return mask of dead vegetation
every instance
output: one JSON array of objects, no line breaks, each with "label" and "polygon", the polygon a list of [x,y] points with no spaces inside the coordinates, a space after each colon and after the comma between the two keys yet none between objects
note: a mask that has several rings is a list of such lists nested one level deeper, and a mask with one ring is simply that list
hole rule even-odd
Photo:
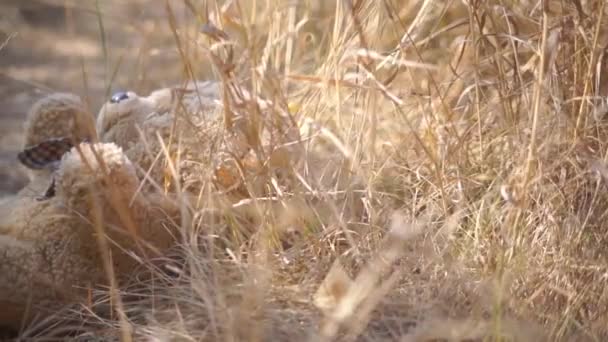
[{"label": "dead vegetation", "polygon": [[[109,339],[167,341],[363,340],[438,341],[506,340],[517,341],[600,341],[608,338],[607,235],[605,216],[608,211],[606,153],[606,69],[604,53],[608,39],[605,1],[381,1],[349,0],[334,2],[164,1],[165,30],[178,54],[168,84],[212,75],[227,88],[235,84],[273,102],[270,118],[277,113],[290,113],[290,119],[316,136],[303,155],[279,158],[287,176],[268,166],[271,146],[262,146],[259,127],[270,124],[256,105],[235,109],[236,99],[223,92],[223,123],[230,127],[236,113],[246,117],[245,134],[253,154],[254,176],[241,164],[235,177],[244,179],[245,195],[236,200],[210,182],[192,200],[173,182],[166,195],[182,204],[182,242],[172,254],[151,263],[143,262],[129,283],[119,288],[120,307],[110,301],[109,292],[98,288],[87,305],[70,308],[19,332],[22,338],[102,337]],[[111,19],[99,12],[99,26]],[[139,6],[161,6],[161,2],[142,2]],[[170,170],[174,156],[165,155]]]}]

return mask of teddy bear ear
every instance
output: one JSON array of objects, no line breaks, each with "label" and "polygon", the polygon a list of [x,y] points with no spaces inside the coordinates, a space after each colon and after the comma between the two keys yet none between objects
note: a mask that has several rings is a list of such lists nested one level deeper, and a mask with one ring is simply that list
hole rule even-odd
[{"label": "teddy bear ear", "polygon": [[95,121],[94,116],[86,107],[84,103],[79,96],[71,93],[53,93],[36,101],[31,107],[27,115],[27,119],[25,125],[25,134],[24,149],[29,149],[50,140],[67,137],[72,138],[76,144],[85,139],[96,140]]}]

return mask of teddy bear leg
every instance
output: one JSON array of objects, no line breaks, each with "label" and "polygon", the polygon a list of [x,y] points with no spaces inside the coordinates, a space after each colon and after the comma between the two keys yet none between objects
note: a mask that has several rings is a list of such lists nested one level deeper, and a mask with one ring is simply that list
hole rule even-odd
[{"label": "teddy bear leg", "polygon": [[[38,319],[47,317],[66,305],[83,300],[83,290],[70,285],[77,285],[75,279],[61,272],[53,272],[53,269],[48,267],[48,261],[40,249],[40,245],[29,241],[23,241],[7,235],[0,235],[0,309],[0,326],[15,329],[19,329]],[[55,255],[56,260],[50,263],[61,263],[74,265],[81,262],[67,250],[65,255]]]}]

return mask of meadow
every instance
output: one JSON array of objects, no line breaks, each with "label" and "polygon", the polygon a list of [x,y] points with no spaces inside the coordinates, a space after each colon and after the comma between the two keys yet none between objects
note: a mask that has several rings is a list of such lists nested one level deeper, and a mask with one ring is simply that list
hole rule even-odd
[{"label": "meadow", "polygon": [[[89,304],[70,308],[16,333],[24,340],[228,341],[601,341],[608,339],[608,204],[606,151],[608,137],[607,66],[608,26],[606,1],[412,0],[275,1],[119,0],[55,1],[33,1],[29,12],[18,9],[31,1],[6,2],[0,24],[0,97],[2,190],[8,195],[25,182],[13,155],[18,149],[24,113],[35,98],[54,91],[71,91],[83,97],[94,114],[115,90],[132,89],[142,94],[189,79],[236,80],[256,94],[285,104],[296,123],[314,122],[323,139],[312,148],[321,161],[303,160],[311,169],[324,170],[316,183],[294,182],[278,190],[272,175],[264,178],[274,193],[226,205],[223,194],[210,188],[183,206],[182,240],[171,253],[152,266],[143,262],[129,282],[118,288],[121,306],[115,307],[111,289],[96,289]],[[57,5],[58,12],[39,10],[40,3]],[[141,281],[138,272],[154,275]]]}]

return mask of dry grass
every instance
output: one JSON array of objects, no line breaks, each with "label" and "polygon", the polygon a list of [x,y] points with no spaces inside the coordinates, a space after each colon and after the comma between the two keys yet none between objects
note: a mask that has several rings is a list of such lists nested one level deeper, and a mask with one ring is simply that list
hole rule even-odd
[{"label": "dry grass", "polygon": [[[222,205],[224,196],[209,188],[195,203],[186,203],[178,187],[176,198],[182,205],[182,242],[171,256],[142,264],[142,272],[153,277],[136,278],[119,289],[123,311],[107,310],[109,292],[99,290],[91,307],[70,309],[54,318],[23,330],[20,336],[52,339],[67,335],[152,341],[381,340],[420,341],[508,340],[519,341],[600,341],[608,338],[607,235],[605,216],[608,211],[606,152],[606,68],[604,54],[608,38],[605,1],[394,1],[338,1],[334,2],[244,1],[163,1],[167,32],[178,55],[170,83],[210,75],[226,84],[235,82],[291,110],[294,120],[315,119],[327,133],[322,143],[309,147],[329,159],[310,168],[328,167],[326,176],[313,184],[297,181],[277,190],[272,175],[267,174],[262,188],[272,192],[237,205]],[[115,66],[108,56],[107,82]],[[99,13],[100,25],[110,19]]]}]

